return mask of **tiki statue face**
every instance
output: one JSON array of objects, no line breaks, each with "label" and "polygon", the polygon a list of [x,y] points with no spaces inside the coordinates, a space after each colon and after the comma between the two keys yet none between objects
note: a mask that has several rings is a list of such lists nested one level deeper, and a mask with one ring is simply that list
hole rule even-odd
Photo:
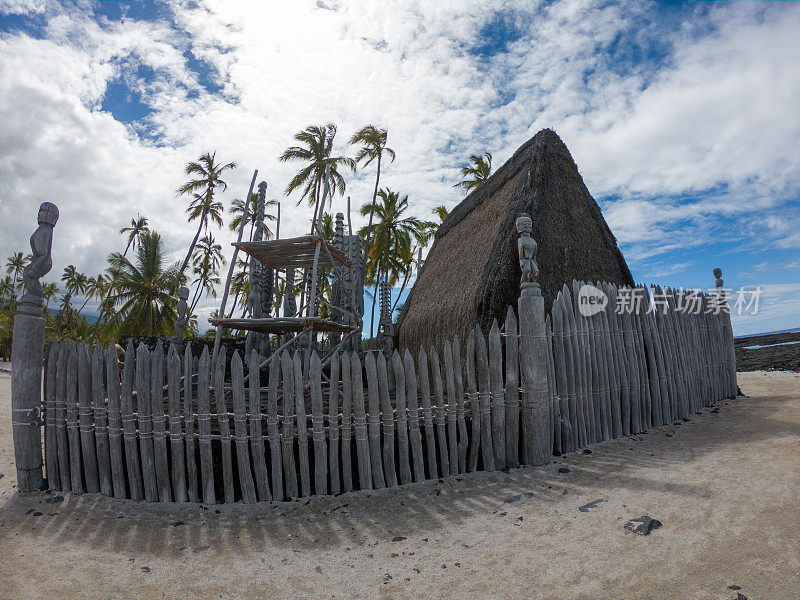
[{"label": "tiki statue face", "polygon": [[530,217],[526,215],[520,215],[516,220],[516,228],[517,232],[521,234],[526,233],[530,234],[532,227],[532,221]]},{"label": "tiki statue face", "polygon": [[40,206],[37,219],[38,223],[53,226],[55,226],[59,217],[59,212],[57,206],[50,202],[43,202]]}]

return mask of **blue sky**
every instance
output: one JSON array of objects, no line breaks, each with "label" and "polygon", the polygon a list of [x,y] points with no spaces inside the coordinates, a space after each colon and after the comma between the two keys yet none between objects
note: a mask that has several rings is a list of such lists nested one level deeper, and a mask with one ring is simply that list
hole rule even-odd
[{"label": "blue sky", "polygon": [[[231,175],[224,203],[244,194],[254,167],[270,185],[269,196],[283,201],[283,235],[304,233],[309,215],[281,193],[295,169],[276,160],[295,132],[312,123],[336,122],[339,126],[337,152],[353,154],[345,139],[366,122],[386,127],[398,160],[384,168],[382,183],[408,196],[417,215],[427,219],[438,203],[451,207],[459,201],[458,170],[470,154],[491,151],[497,167],[540,128],[553,127],[570,148],[586,184],[601,207],[638,282],[698,288],[713,287],[712,268],[721,266],[727,287],[762,286],[760,314],[733,318],[737,334],[800,326],[800,151],[800,49],[794,40],[800,27],[799,4],[550,2],[399,2],[391,4],[330,0],[266,3],[211,0],[207,1],[63,3],[0,1],[0,121],[0,257],[26,248],[38,204],[45,199],[59,203],[62,215],[55,241],[53,280],[69,262],[91,275],[103,268],[105,256],[123,245],[116,231],[138,212],[147,215],[153,227],[165,235],[172,258],[179,259],[195,231],[183,220],[184,201],[175,197],[185,163],[209,149],[241,166]],[[372,196],[373,167],[349,177],[347,193],[357,206]],[[200,306],[202,318],[217,304],[210,298]],[[213,232],[225,244],[234,238],[228,231]],[[343,210],[346,201],[337,197],[332,210]]]}]

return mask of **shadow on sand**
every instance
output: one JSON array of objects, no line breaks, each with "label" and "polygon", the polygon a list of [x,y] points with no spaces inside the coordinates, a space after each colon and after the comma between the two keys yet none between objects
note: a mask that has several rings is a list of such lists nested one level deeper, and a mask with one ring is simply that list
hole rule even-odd
[{"label": "shadow on sand", "polygon": [[[775,396],[768,398],[743,398],[717,403],[718,413],[707,408],[687,421],[679,421],[651,432],[593,445],[590,456],[579,452],[555,458],[550,464],[537,468],[519,468],[504,472],[482,472],[403,486],[387,490],[318,497],[291,502],[221,505],[144,503],[110,498],[94,494],[75,495],[44,492],[13,496],[0,509],[3,525],[0,529],[0,541],[18,534],[120,553],[149,553],[155,556],[173,556],[179,551],[202,552],[208,546],[230,553],[263,551],[279,546],[299,552],[311,548],[360,545],[402,537],[434,535],[438,527],[454,527],[474,516],[501,512],[516,502],[557,503],[587,501],[597,488],[615,488],[632,493],[653,488],[680,495],[712,498],[715,492],[701,482],[667,483],[655,474],[672,464],[701,460],[732,445],[800,435],[800,424],[776,418],[787,397]],[[563,465],[569,467],[570,473],[558,472]]]}]

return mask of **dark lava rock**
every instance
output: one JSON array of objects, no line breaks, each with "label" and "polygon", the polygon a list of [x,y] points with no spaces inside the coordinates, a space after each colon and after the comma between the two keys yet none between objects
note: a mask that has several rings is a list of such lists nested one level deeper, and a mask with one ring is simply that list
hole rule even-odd
[{"label": "dark lava rock", "polygon": [[407,538],[403,536],[394,536],[391,541],[394,542],[398,542],[406,540]]},{"label": "dark lava rock", "polygon": [[736,590],[740,590],[742,589],[741,586],[739,586],[734,584],[728,586],[728,589],[736,591]]},{"label": "dark lava rock", "polygon": [[669,437],[669,438],[673,437],[672,434],[667,433],[665,436],[665,437]]},{"label": "dark lava rock", "polygon": [[54,497],[48,498],[44,501],[48,504],[54,504],[63,502],[64,498],[63,496],[52,496]]},{"label": "dark lava rock", "polygon": [[737,592],[737,599],[735,600],[748,600],[748,598],[744,595],[740,593]]},{"label": "dark lava rock", "polygon": [[592,454],[592,450],[588,449],[584,449],[583,452],[583,454],[590,455],[588,454]]},{"label": "dark lava rock", "polygon": [[32,513],[32,515],[35,517],[42,516],[43,514],[42,512],[37,511]]},{"label": "dark lava rock", "polygon": [[715,408],[711,410],[710,413],[714,414],[718,414],[720,412],[718,408]]},{"label": "dark lava rock", "polygon": [[182,521],[177,521],[173,523],[170,525],[173,527],[179,527],[184,525],[186,524]]},{"label": "dark lava rock", "polygon": [[563,474],[571,472],[571,470],[567,467],[562,467],[558,469],[558,472]]},{"label": "dark lava rock", "polygon": [[193,549],[193,554],[198,554],[207,550],[212,546],[207,545],[205,546],[201,546]]},{"label": "dark lava rock", "polygon": [[597,507],[601,503],[607,500],[603,499],[597,499],[586,504],[580,507],[579,506],[579,511],[584,512],[588,512],[592,509]]},{"label": "dark lava rock", "polygon": [[503,503],[514,503],[522,501],[531,498],[535,495],[531,492],[526,492],[521,494],[510,497],[505,499]]},{"label": "dark lava rock", "polygon": [[143,567],[141,567],[141,572],[144,573],[150,573],[151,571],[151,569],[149,567],[145,566]]},{"label": "dark lava rock", "polygon": [[641,535],[649,535],[653,530],[662,526],[661,522],[648,516],[644,515],[642,516],[631,520],[624,525],[625,529],[632,531]]}]

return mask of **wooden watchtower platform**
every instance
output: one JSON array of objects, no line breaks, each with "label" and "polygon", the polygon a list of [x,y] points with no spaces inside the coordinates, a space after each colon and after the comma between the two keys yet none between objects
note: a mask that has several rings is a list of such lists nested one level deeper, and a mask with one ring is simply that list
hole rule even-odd
[{"label": "wooden watchtower platform", "polygon": [[[318,272],[320,268],[332,268],[334,282],[353,270],[354,266],[349,258],[332,244],[317,234],[297,237],[263,241],[236,242],[232,244],[266,267],[284,272],[288,269],[308,269],[311,274],[311,287],[307,296],[303,292],[297,316],[286,317],[212,319],[211,323],[217,327],[244,330],[265,334],[278,335],[307,332],[337,332],[348,336],[361,329],[361,320],[352,297],[347,298],[348,308],[331,304],[323,299],[317,287],[319,281]],[[350,318],[339,320],[319,318],[315,313],[318,301],[325,304],[334,312],[345,315]]]}]

